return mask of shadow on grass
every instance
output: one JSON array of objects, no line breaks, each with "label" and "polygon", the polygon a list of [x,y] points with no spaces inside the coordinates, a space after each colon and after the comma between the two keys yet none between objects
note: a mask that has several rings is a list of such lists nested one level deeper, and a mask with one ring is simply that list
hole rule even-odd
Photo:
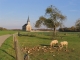
[{"label": "shadow on grass", "polygon": [[8,46],[13,49],[15,49],[13,47],[8,44],[4,43],[4,45]]},{"label": "shadow on grass", "polygon": [[50,47],[50,45],[44,44],[40,44],[41,46],[45,46]]},{"label": "shadow on grass", "polygon": [[36,38],[48,40],[49,39],[50,41],[50,38],[42,37],[38,37]]},{"label": "shadow on grass", "polygon": [[2,51],[7,54],[11,57],[15,59],[16,58],[4,50],[2,49],[0,49]]},{"label": "shadow on grass", "polygon": [[22,36],[34,37],[42,39],[49,39],[50,40],[52,38],[43,37],[32,35],[25,35],[19,34],[21,35],[17,35],[21,37]]}]

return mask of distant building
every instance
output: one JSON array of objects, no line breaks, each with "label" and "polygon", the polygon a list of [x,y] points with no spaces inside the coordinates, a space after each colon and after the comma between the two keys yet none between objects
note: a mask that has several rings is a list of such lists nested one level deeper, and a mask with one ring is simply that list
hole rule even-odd
[{"label": "distant building", "polygon": [[22,30],[25,31],[31,31],[31,27],[30,23],[29,16],[28,17],[27,23],[22,26]]}]

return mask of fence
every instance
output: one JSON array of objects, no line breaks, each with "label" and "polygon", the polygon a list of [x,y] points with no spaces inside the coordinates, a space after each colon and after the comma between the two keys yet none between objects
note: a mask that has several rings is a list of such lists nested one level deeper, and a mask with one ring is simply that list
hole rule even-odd
[{"label": "fence", "polygon": [[25,54],[22,53],[18,43],[18,39],[16,34],[13,34],[13,40],[15,52],[16,56],[16,60],[29,60],[29,55],[27,53]]}]

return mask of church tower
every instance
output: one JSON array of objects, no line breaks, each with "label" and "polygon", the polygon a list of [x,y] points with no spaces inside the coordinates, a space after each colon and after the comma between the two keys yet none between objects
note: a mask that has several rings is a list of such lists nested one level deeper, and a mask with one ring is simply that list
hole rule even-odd
[{"label": "church tower", "polygon": [[31,27],[30,23],[29,16],[28,17],[26,29],[26,31],[31,31]]}]

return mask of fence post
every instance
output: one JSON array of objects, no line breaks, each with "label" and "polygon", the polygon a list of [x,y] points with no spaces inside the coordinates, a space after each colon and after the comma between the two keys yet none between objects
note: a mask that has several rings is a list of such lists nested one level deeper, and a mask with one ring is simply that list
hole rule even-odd
[{"label": "fence post", "polygon": [[18,44],[18,40],[16,36],[17,35],[13,35],[13,40],[15,52],[16,56],[16,60],[23,60],[23,56],[21,54],[20,48]]},{"label": "fence post", "polygon": [[16,56],[16,60],[18,60],[17,48],[17,41],[15,35],[13,33],[13,40],[15,52]]}]

